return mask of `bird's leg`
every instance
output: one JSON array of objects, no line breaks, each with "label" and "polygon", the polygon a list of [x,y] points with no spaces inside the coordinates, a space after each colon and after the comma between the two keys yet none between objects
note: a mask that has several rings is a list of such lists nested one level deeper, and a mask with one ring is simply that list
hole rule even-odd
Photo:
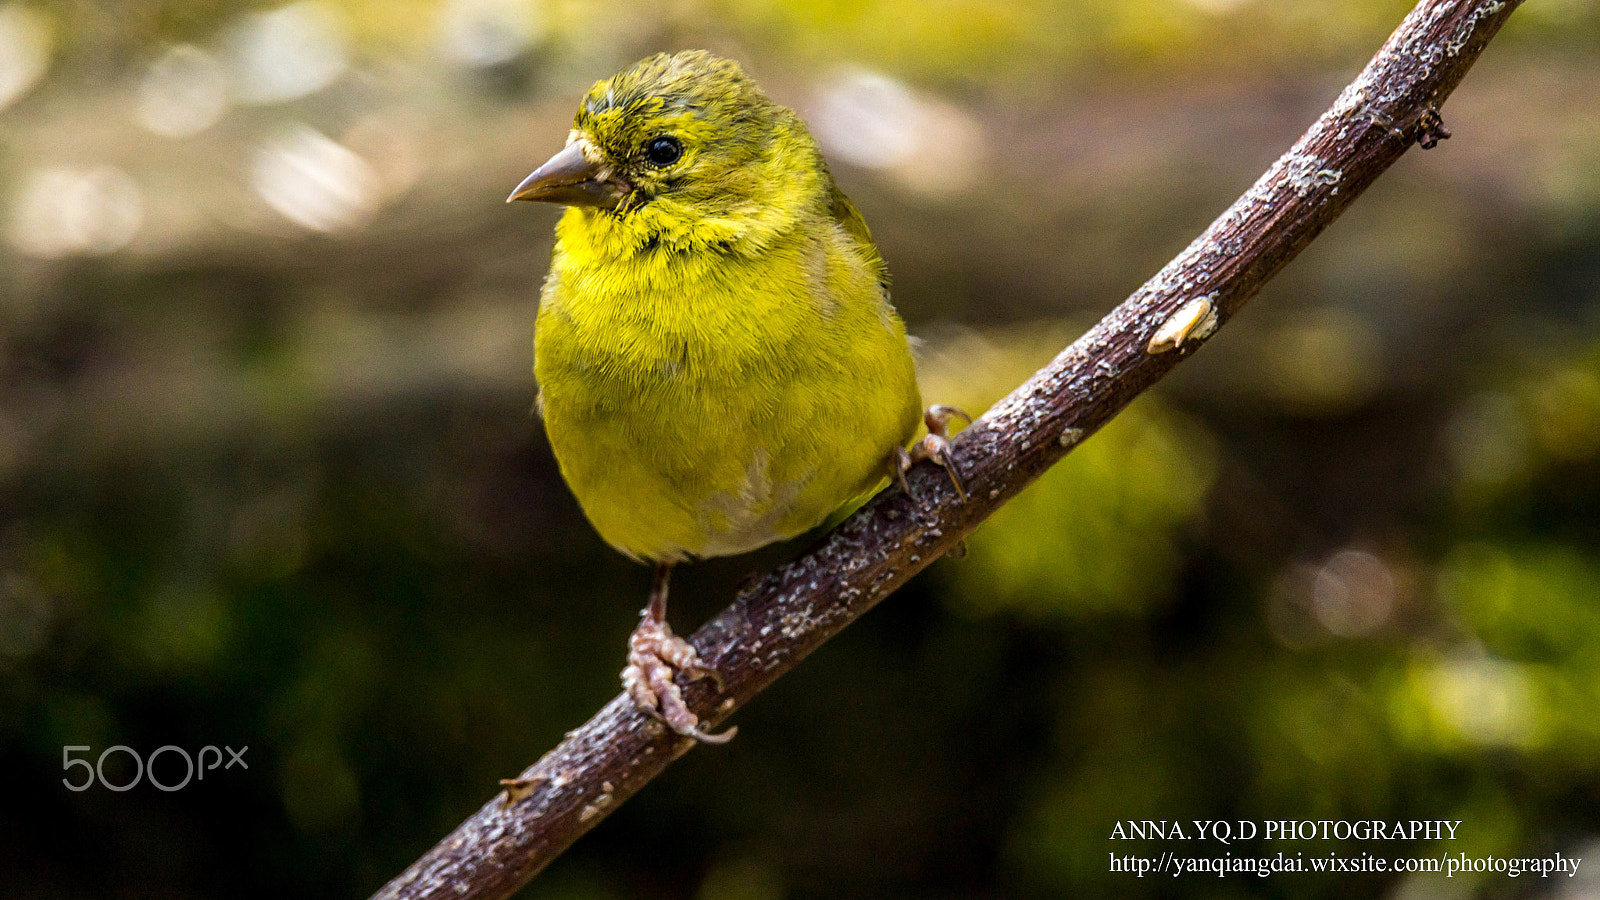
[{"label": "bird's leg", "polygon": [[952,418],[959,418],[970,424],[972,420],[968,414],[956,407],[936,404],[929,407],[925,413],[924,418],[928,433],[920,440],[913,444],[909,452],[899,446],[894,449],[891,464],[893,476],[902,489],[909,493],[909,487],[904,474],[911,466],[924,459],[932,461],[946,471],[960,498],[964,501],[967,497],[964,485],[954,461],[949,454],[948,423]]},{"label": "bird's leg", "polygon": [[735,736],[736,726],[714,735],[701,730],[699,718],[688,708],[674,679],[680,672],[692,678],[711,677],[720,685],[721,679],[716,671],[703,665],[693,647],[675,635],[666,620],[666,602],[672,562],[657,563],[653,577],[649,601],[640,623],[630,637],[628,663],[621,676],[624,686],[640,710],[663,719],[676,733],[708,743],[723,743]]}]

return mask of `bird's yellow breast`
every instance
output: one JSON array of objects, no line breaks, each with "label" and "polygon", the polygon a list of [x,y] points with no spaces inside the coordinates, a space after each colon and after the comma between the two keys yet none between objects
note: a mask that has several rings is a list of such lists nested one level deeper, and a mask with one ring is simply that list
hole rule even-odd
[{"label": "bird's yellow breast", "polygon": [[883,294],[874,260],[836,223],[785,231],[759,247],[702,248],[687,253],[668,245],[631,246],[598,229],[596,213],[574,209],[565,213],[538,317],[535,366],[549,439],[565,478],[596,529],[612,545],[635,557],[659,561],[737,553],[804,531],[879,481],[892,450],[911,439],[921,404],[903,327]]}]

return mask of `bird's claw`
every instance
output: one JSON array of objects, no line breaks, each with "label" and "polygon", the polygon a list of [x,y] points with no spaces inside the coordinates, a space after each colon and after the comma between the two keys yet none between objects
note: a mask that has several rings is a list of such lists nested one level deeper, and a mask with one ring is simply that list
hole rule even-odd
[{"label": "bird's claw", "polygon": [[968,414],[956,407],[936,404],[929,407],[923,416],[928,432],[907,451],[897,446],[892,453],[891,470],[894,478],[903,491],[910,493],[906,473],[912,465],[923,460],[930,460],[945,470],[960,499],[965,502],[967,495],[963,481],[955,462],[949,451],[948,422],[957,417],[969,425],[972,420]]},{"label": "bird's claw", "polygon": [[736,726],[715,734],[704,731],[697,716],[687,706],[675,678],[680,672],[692,680],[709,677],[721,688],[724,682],[720,673],[702,663],[693,647],[673,633],[667,622],[654,620],[648,613],[630,638],[628,664],[621,674],[624,687],[639,708],[663,721],[676,733],[706,743],[720,744],[732,740],[737,730]]}]

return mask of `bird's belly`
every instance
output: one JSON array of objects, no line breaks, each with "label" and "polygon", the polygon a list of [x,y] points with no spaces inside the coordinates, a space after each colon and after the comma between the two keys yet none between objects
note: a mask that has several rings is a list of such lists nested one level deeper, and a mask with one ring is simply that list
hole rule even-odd
[{"label": "bird's belly", "polygon": [[663,560],[736,554],[800,533],[878,482],[891,446],[905,441],[901,397],[866,398],[846,372],[700,366],[691,370],[669,366],[617,373],[601,365],[563,371],[557,366],[543,373],[544,415],[551,444],[564,475],[591,522],[608,543],[637,558]]},{"label": "bird's belly", "polygon": [[880,481],[891,449],[908,441],[918,421],[920,403],[904,331],[883,298],[874,272],[844,251],[824,256],[818,273],[795,261],[809,244],[797,237],[790,249],[771,248],[761,256],[660,254],[627,267],[582,265],[559,254],[542,297],[536,334],[535,367],[543,395],[546,429],[564,476],[597,531],[608,543],[639,559],[668,560],[742,552],[804,531]]}]

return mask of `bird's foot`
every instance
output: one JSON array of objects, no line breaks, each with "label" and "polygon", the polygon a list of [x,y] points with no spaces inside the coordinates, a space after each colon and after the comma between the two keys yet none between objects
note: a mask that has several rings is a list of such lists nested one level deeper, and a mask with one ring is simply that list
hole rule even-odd
[{"label": "bird's foot", "polygon": [[905,475],[912,465],[923,460],[931,460],[946,471],[959,497],[965,502],[967,496],[963,481],[956,465],[949,452],[948,422],[958,417],[970,425],[972,419],[968,414],[956,407],[936,404],[928,408],[924,415],[928,433],[911,447],[910,452],[897,446],[894,450],[891,465],[893,476],[902,489],[909,493],[909,486]]},{"label": "bird's foot", "polygon": [[719,744],[732,740],[737,730],[735,726],[715,735],[702,730],[699,718],[689,709],[675,680],[677,674],[682,673],[692,680],[708,676],[721,686],[722,678],[715,670],[705,666],[692,646],[674,634],[664,618],[658,619],[647,613],[630,638],[628,664],[621,674],[624,687],[640,709],[661,719],[677,733],[707,743]]}]

